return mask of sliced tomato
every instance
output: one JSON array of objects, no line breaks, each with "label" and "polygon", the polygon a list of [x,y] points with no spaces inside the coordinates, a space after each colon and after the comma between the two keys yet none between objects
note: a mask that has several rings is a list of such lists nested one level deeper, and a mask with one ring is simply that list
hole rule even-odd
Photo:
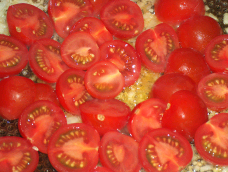
[{"label": "sliced tomato", "polygon": [[37,151],[34,150],[30,142],[27,140],[23,138],[14,136],[7,136],[3,137],[0,137],[0,163],[1,169],[0,171],[5,172],[12,172],[19,171],[28,172],[35,171],[36,168],[38,164],[39,159],[39,155]]},{"label": "sliced tomato", "polygon": [[111,34],[106,28],[102,21],[97,18],[93,17],[84,17],[75,23],[72,27],[70,31],[70,33],[78,32],[79,31],[83,31],[89,33],[93,36],[96,41],[98,45],[99,46],[103,44],[104,42],[108,41],[113,40],[113,36]]},{"label": "sliced tomato", "polygon": [[83,122],[94,127],[99,133],[102,136],[109,131],[113,131],[120,130],[125,126],[130,116],[131,108],[124,103],[123,102],[116,99],[109,99],[105,100],[93,99],[82,104],[79,108],[80,108],[81,116]]},{"label": "sliced tomato", "polygon": [[202,99],[210,110],[219,111],[223,110],[228,109],[228,74],[218,73],[213,73],[206,76],[199,82],[198,87],[198,94]]},{"label": "sliced tomato", "polygon": [[57,171],[62,172],[85,172],[95,168],[98,163],[98,150],[100,142],[100,137],[97,131],[93,128],[85,124],[81,123],[75,123],[73,124],[69,124],[62,127],[57,130],[53,135],[49,143],[48,150],[48,156],[50,161],[52,165]]},{"label": "sliced tomato", "polygon": [[18,74],[24,69],[28,62],[28,50],[26,46],[20,41],[16,39],[13,37],[0,34],[0,47],[1,51],[0,56],[0,78],[14,75]]},{"label": "sliced tomato", "polygon": [[13,5],[12,5],[8,8],[7,15],[7,20],[9,31],[11,35],[24,43],[28,45],[30,45],[37,40],[44,38],[51,38],[53,34],[54,30],[54,28],[53,24],[51,20],[44,11],[41,10],[35,6],[25,3],[21,3]]},{"label": "sliced tomato", "polygon": [[143,64],[149,69],[155,72],[164,72],[165,67],[168,57],[168,56],[174,49],[179,48],[179,44],[177,35],[174,29],[170,26],[167,24],[163,23],[158,25],[153,29],[149,29],[145,31],[138,36],[136,40],[136,44],[135,46],[138,53],[141,59]]},{"label": "sliced tomato", "polygon": [[97,17],[99,17],[100,13],[100,11],[105,4],[110,1],[112,0],[90,0],[91,5],[92,4],[94,12],[94,16]]},{"label": "sliced tomato", "polygon": [[74,24],[76,22],[80,19],[84,17],[94,16],[93,15],[93,7],[90,2],[90,0],[80,0],[75,1],[69,0],[49,0],[48,9],[48,13],[51,18],[52,19],[57,33],[60,37],[65,38],[68,36],[71,28]]},{"label": "sliced tomato", "polygon": [[152,130],[157,128],[161,128],[162,126],[161,122],[163,114],[166,108],[166,103],[163,101],[159,99],[154,98],[150,98],[150,99],[144,101],[138,104],[133,110],[131,114],[131,118],[129,119],[128,128],[130,133],[135,140],[139,142],[145,134]]},{"label": "sliced tomato", "polygon": [[106,42],[100,47],[101,53],[101,60],[107,60],[111,62],[117,66],[124,77],[125,79],[125,87],[127,87],[135,83],[139,77],[140,76],[141,66],[141,61],[137,54],[136,50],[129,44],[123,41],[119,40],[115,40],[107,42]]},{"label": "sliced tomato", "polygon": [[41,100],[35,102],[23,110],[23,111],[19,119],[18,124],[19,130],[22,136],[31,142],[32,145],[37,147],[39,151],[43,153],[47,153],[48,144],[50,139],[52,135],[56,130],[62,126],[67,124],[67,121],[64,113],[61,108],[52,102],[50,101],[45,100]]},{"label": "sliced tomato", "polygon": [[85,32],[77,32],[70,34],[63,42],[61,46],[61,55],[63,59],[63,60],[69,67],[83,70],[87,70],[90,66],[99,61],[100,57],[100,50],[96,42],[96,41],[89,33]]},{"label": "sliced tomato", "polygon": [[142,12],[140,8],[135,2],[127,0],[117,0],[113,1],[110,1],[104,5],[102,9],[101,8],[100,17],[101,19],[104,23],[107,29],[116,37],[122,39],[127,39],[135,37],[141,33],[144,27],[144,21]]},{"label": "sliced tomato", "polygon": [[96,167],[96,168],[88,172],[113,172],[111,170],[105,167],[99,166]]},{"label": "sliced tomato", "polygon": [[125,84],[125,81],[123,76],[120,72],[118,68],[112,63],[108,61],[100,61],[95,64],[87,70],[85,77],[85,85],[86,89],[89,93],[89,94],[95,98],[102,99],[110,99],[115,97],[122,91]]},{"label": "sliced tomato", "polygon": [[193,156],[193,152],[190,143],[181,135],[177,133],[175,133],[168,129],[163,128],[159,128],[151,131],[145,135],[142,139],[139,144],[139,156],[140,162],[141,162],[144,169],[148,171],[159,172],[161,171],[166,172],[175,172],[183,170],[191,161]]},{"label": "sliced tomato", "polygon": [[29,63],[32,70],[38,77],[45,81],[50,83],[54,83],[57,82],[58,77],[66,70],[70,68],[64,63],[64,62],[61,57],[60,53],[60,49],[61,45],[60,43],[54,40],[50,39],[42,39],[37,41],[31,46],[31,47],[29,51]]},{"label": "sliced tomato", "polygon": [[99,155],[101,164],[115,172],[124,172],[129,171],[136,172],[140,170],[141,168],[138,157],[138,143],[131,137],[120,133],[116,131],[111,131],[113,132],[108,132],[102,137],[100,146],[99,151]]},{"label": "sliced tomato", "polygon": [[73,114],[79,115],[80,114],[79,109],[79,105],[90,99],[91,99],[91,97],[86,90],[84,83],[84,80],[85,72],[81,70],[73,69],[69,69],[63,73],[59,78],[56,84],[56,92],[60,102],[66,111],[70,112]]},{"label": "sliced tomato", "polygon": [[228,149],[228,141],[227,143],[228,137],[228,113],[219,113],[213,117],[206,123],[199,127],[195,135],[195,145],[198,152],[203,159],[215,165],[226,166],[228,165],[228,159],[227,155]]}]

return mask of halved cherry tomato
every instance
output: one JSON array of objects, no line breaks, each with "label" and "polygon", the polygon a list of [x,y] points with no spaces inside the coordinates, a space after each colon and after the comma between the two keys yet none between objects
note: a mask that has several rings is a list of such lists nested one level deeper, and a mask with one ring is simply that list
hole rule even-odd
[{"label": "halved cherry tomato", "polygon": [[96,168],[88,172],[113,172],[111,170],[105,167],[99,166],[96,167]]},{"label": "halved cherry tomato", "polygon": [[103,99],[110,99],[115,97],[122,91],[125,84],[125,81],[123,76],[120,72],[118,68],[112,63],[108,61],[100,61],[95,64],[89,68],[86,72],[85,77],[85,86],[90,95],[94,97],[94,98]]},{"label": "halved cherry tomato", "polygon": [[191,161],[193,156],[193,152],[191,146],[187,140],[181,135],[177,133],[175,133],[168,129],[163,128],[159,128],[151,131],[145,135],[142,139],[139,144],[139,158],[142,165],[145,170],[149,171],[158,172],[162,171],[163,172],[175,172],[180,171],[186,167]]},{"label": "halved cherry tomato", "polygon": [[33,103],[29,106],[25,108],[20,116],[18,123],[19,130],[22,136],[31,142],[33,146],[36,146],[40,152],[45,153],[47,153],[48,144],[51,137],[54,132],[59,128],[67,124],[67,121],[64,113],[61,108],[52,102],[47,100],[41,100]]},{"label": "halved cherry tomato", "polygon": [[99,46],[103,44],[104,42],[108,41],[113,40],[113,36],[111,34],[106,28],[102,21],[97,18],[93,17],[84,17],[75,23],[72,27],[70,31],[70,33],[78,32],[79,31],[83,31],[89,33],[93,36],[96,41],[98,45]]},{"label": "halved cherry tomato", "polygon": [[81,114],[82,121],[86,124],[93,126],[99,133],[102,136],[109,131],[113,131],[120,130],[125,126],[130,116],[131,108],[124,103],[123,102],[116,99],[110,99],[104,100],[94,99],[84,103],[79,106]]},{"label": "halved cherry tomato", "polygon": [[132,172],[136,172],[140,170],[141,168],[141,164],[139,163],[138,154],[138,143],[131,137],[123,134],[116,131],[111,131],[113,132],[108,132],[102,137],[100,146],[99,151],[99,155],[101,164],[115,172],[125,172],[127,171]]},{"label": "halved cherry tomato", "polygon": [[168,56],[174,49],[179,48],[179,44],[177,35],[174,29],[170,26],[167,24],[163,23],[158,25],[153,29],[149,29],[140,34],[136,40],[136,44],[135,46],[138,53],[141,59],[143,64],[149,69],[155,72],[164,72],[164,70],[168,57]]},{"label": "halved cherry tomato", "polygon": [[82,70],[86,70],[100,59],[100,50],[96,42],[96,41],[89,33],[85,32],[76,32],[71,34],[63,41],[63,42],[61,46],[61,55],[63,59],[63,60],[69,67],[78,69]]},{"label": "halved cherry tomato", "polygon": [[32,70],[38,77],[47,82],[53,83],[57,82],[58,77],[66,70],[70,68],[63,62],[63,61],[60,54],[60,50],[61,44],[58,42],[54,40],[50,39],[42,39],[37,41],[33,44],[32,45],[29,50],[29,63]]},{"label": "halved cherry tomato", "polygon": [[93,7],[90,2],[90,0],[80,0],[75,1],[69,0],[62,1],[64,0],[49,0],[48,9],[48,13],[51,18],[52,19],[57,33],[60,37],[65,38],[68,36],[71,28],[74,24],[76,22],[80,19],[84,17],[94,16],[93,15]]},{"label": "halved cherry tomato", "polygon": [[161,124],[162,116],[166,108],[166,103],[163,101],[159,99],[153,98],[151,98],[140,103],[134,108],[131,114],[131,118],[129,119],[128,128],[130,133],[135,140],[139,142],[145,134],[152,130],[157,128],[161,128],[162,126]]},{"label": "halved cherry tomato", "polygon": [[12,5],[8,8],[7,15],[7,20],[9,31],[11,35],[24,43],[28,45],[30,45],[36,41],[37,40],[44,38],[51,38],[53,34],[54,30],[54,28],[53,24],[51,20],[46,14],[46,13],[35,6],[25,3],[20,3],[18,4]]},{"label": "halved cherry tomato", "polygon": [[208,114],[206,105],[198,95],[190,91],[186,90],[180,90],[175,93],[171,96],[166,110],[163,115],[162,122],[162,127],[171,129],[172,130],[179,133],[189,140],[189,142],[193,142],[194,140],[194,136],[197,129],[203,124],[208,121]]},{"label": "halved cherry tomato", "polygon": [[73,124],[69,124],[62,127],[57,130],[53,135],[49,143],[48,150],[48,156],[51,163],[54,168],[59,172],[86,172],[91,170],[95,168],[98,162],[98,150],[100,142],[100,137],[98,133],[94,128],[82,123],[75,123]]},{"label": "halved cherry tomato", "polygon": [[141,9],[140,8],[136,3],[128,0],[117,0],[113,1],[110,1],[104,5],[102,9],[101,8],[100,17],[101,19],[104,23],[107,29],[116,37],[122,39],[127,39],[135,37],[141,33],[144,27],[144,21]]},{"label": "halved cherry tomato", "polygon": [[6,136],[4,137],[0,137],[0,160],[1,172],[12,172],[19,171],[28,172],[35,171],[36,168],[38,164],[39,158],[38,152],[34,150],[30,142],[27,140],[23,138],[14,136]]},{"label": "halved cherry tomato", "polygon": [[195,135],[195,145],[198,152],[203,159],[215,165],[226,166],[228,165],[228,159],[227,155],[228,149],[228,141],[227,143],[228,137],[228,113],[219,113],[210,119],[209,121],[198,128]]},{"label": "halved cherry tomato", "polygon": [[94,12],[94,16],[97,17],[99,17],[100,13],[100,12],[103,7],[107,2],[112,1],[110,0],[90,0],[91,5],[92,4]]},{"label": "halved cherry tomato", "polygon": [[141,61],[137,54],[136,50],[129,44],[123,41],[119,40],[113,40],[115,41],[110,41],[106,42],[100,47],[101,53],[101,60],[107,60],[111,62],[117,66],[124,77],[125,79],[125,87],[127,87],[135,83],[139,77],[140,76],[141,66]]},{"label": "halved cherry tomato", "polygon": [[16,39],[13,37],[0,34],[0,47],[1,51],[0,56],[0,78],[14,75],[18,74],[24,69],[28,62],[28,50],[26,46],[20,41]]},{"label": "halved cherry tomato", "polygon": [[202,99],[210,110],[219,111],[223,110],[228,109],[228,74],[218,73],[213,73],[211,74],[206,76],[199,82],[198,87],[198,94]]}]

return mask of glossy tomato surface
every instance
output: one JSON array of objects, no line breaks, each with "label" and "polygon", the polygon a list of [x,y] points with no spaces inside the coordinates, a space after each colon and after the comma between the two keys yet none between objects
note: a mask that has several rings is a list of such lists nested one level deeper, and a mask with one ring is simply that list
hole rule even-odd
[{"label": "glossy tomato surface", "polygon": [[75,123],[73,124],[69,124],[62,127],[57,130],[53,135],[49,143],[48,150],[48,156],[51,163],[54,168],[59,172],[76,172],[74,171],[81,172],[89,171],[95,168],[98,162],[98,150],[100,142],[100,137],[97,131],[93,128],[85,124],[81,123]]},{"label": "glossy tomato surface", "polygon": [[112,1],[110,0],[90,0],[91,5],[92,3],[93,9],[93,13],[95,17],[99,17],[100,13],[100,11],[107,2]]},{"label": "glossy tomato surface", "polygon": [[167,24],[163,23],[158,25],[153,29],[149,29],[143,32],[137,37],[135,46],[136,50],[140,57],[142,62],[146,67],[154,72],[164,72],[165,67],[168,57],[168,56],[174,49],[179,48],[179,44],[177,35],[174,29],[170,26]]},{"label": "glossy tomato surface", "polygon": [[1,51],[0,56],[0,78],[14,75],[18,74],[24,69],[28,62],[28,50],[26,46],[20,41],[16,39],[13,37],[0,34],[0,47]]},{"label": "glossy tomato surface", "polygon": [[140,161],[144,169],[148,171],[159,172],[159,171],[168,172],[175,172],[180,171],[186,167],[191,161],[193,156],[193,152],[191,146],[187,140],[181,135],[177,133],[175,133],[168,129],[163,128],[159,128],[152,131],[146,134],[142,139],[139,144],[139,155]]},{"label": "glossy tomato surface", "polygon": [[122,39],[127,39],[135,37],[141,33],[144,27],[144,21],[142,12],[140,8],[135,2],[127,0],[117,0],[113,1],[110,1],[103,6],[100,13],[100,18],[104,23],[108,30],[116,37]]},{"label": "glossy tomato surface", "polygon": [[219,113],[213,117],[206,123],[199,127],[195,135],[195,145],[198,152],[204,160],[205,160],[215,165],[226,166],[228,165],[228,160],[227,153],[228,149],[227,147],[228,121],[228,113]]},{"label": "glossy tomato surface", "polygon": [[114,41],[109,41],[104,43],[100,48],[101,52],[101,60],[107,60],[111,62],[117,66],[120,72],[121,72],[125,79],[125,87],[127,87],[135,83],[138,79],[140,75],[141,67],[141,61],[137,54],[137,53],[133,46],[121,40],[112,40]]},{"label": "glossy tomato surface", "polygon": [[36,95],[36,87],[35,83],[31,80],[27,78],[20,76],[13,76],[8,78],[7,78],[0,81],[0,115],[4,118],[8,119],[9,120],[18,119],[22,111],[29,105],[34,102]]},{"label": "glossy tomato surface", "polygon": [[208,121],[207,108],[205,104],[202,100],[198,95],[187,90],[180,90],[182,91],[178,91],[171,96],[166,110],[163,115],[162,122],[162,127],[171,129],[172,130],[179,133],[185,137],[189,142],[193,142],[194,140],[194,136],[197,129],[203,124]]},{"label": "glossy tomato surface", "polygon": [[99,151],[99,155],[101,164],[115,172],[124,172],[129,171],[136,172],[140,170],[141,168],[138,157],[138,143],[131,137],[120,133],[116,131],[111,131],[113,132],[108,132],[102,137],[100,146]]},{"label": "glossy tomato surface", "polygon": [[17,171],[14,169],[19,169],[24,172],[28,172],[35,171],[36,168],[38,164],[39,159],[39,155],[37,151],[34,150],[30,142],[23,138],[14,136],[3,136],[5,137],[0,137],[0,163],[1,169],[0,171],[5,172],[13,172]]},{"label": "glossy tomato surface", "polygon": [[12,5],[8,8],[7,15],[7,20],[9,31],[11,35],[24,43],[28,45],[30,45],[36,41],[37,40],[44,38],[51,38],[53,34],[54,30],[54,28],[53,24],[51,20],[44,11],[40,10],[38,7],[25,3],[20,3],[18,4]]},{"label": "glossy tomato surface", "polygon": [[111,172],[113,171],[108,168],[101,166],[97,166],[96,168],[88,172]]}]

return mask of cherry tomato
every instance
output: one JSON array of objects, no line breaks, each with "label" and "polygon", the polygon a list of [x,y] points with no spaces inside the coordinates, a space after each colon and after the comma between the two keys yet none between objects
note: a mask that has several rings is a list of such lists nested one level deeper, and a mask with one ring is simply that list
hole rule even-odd
[{"label": "cherry tomato", "polygon": [[69,34],[71,28],[74,24],[76,22],[80,19],[84,17],[94,16],[93,15],[93,8],[90,2],[90,0],[70,1],[54,0],[53,0],[49,0],[48,9],[48,13],[50,17],[53,21],[55,28],[56,31],[59,36],[63,38],[66,38]]},{"label": "cherry tomato", "polygon": [[21,42],[13,37],[0,34],[0,47],[1,51],[0,56],[1,61],[0,62],[0,76],[1,78],[18,74],[24,69],[28,62],[28,51],[26,46]]},{"label": "cherry tomato", "polygon": [[181,73],[190,77],[196,84],[205,76],[211,73],[210,69],[207,64],[205,60],[203,55],[199,52],[189,48],[180,48],[175,50],[170,54],[165,70],[164,74],[173,73]]},{"label": "cherry tomato", "polygon": [[173,25],[173,26],[178,25],[185,20],[194,16],[200,16],[204,15],[205,11],[205,8],[203,0],[156,0],[154,6],[155,10],[155,14],[160,21]]},{"label": "cherry tomato", "polygon": [[33,44],[32,45],[29,50],[29,63],[32,70],[38,77],[45,81],[50,83],[54,83],[57,82],[58,77],[66,70],[70,68],[63,62],[63,61],[60,54],[60,50],[61,44],[58,42],[54,40],[50,39],[42,39],[37,41]]},{"label": "cherry tomato", "polygon": [[180,42],[181,47],[186,48],[192,48],[196,50],[197,50],[203,54],[207,45],[211,40],[217,36],[221,35],[223,33],[222,29],[218,23],[217,21],[210,17],[206,16],[197,16],[187,20],[181,24],[177,30],[177,34]]},{"label": "cherry tomato", "polygon": [[164,72],[164,70],[168,57],[168,56],[174,49],[179,48],[179,44],[177,35],[174,29],[170,26],[167,24],[163,23],[158,25],[153,29],[149,29],[145,31],[138,36],[136,40],[136,44],[135,46],[138,53],[141,59],[143,64],[149,69],[155,72]]},{"label": "cherry tomato", "polygon": [[52,135],[56,130],[62,126],[67,124],[67,121],[64,113],[61,108],[52,102],[50,101],[45,100],[41,100],[33,103],[25,108],[20,116],[18,123],[19,130],[22,136],[31,142],[33,146],[36,146],[40,152],[45,153],[47,153],[48,144],[50,139]]},{"label": "cherry tomato", "polygon": [[99,166],[96,167],[96,168],[90,171],[91,172],[113,172],[111,170],[105,167]]},{"label": "cherry tomato", "polygon": [[195,146],[198,152],[202,158],[211,163],[215,165],[226,166],[228,165],[228,161],[227,152],[228,151],[227,144],[227,137],[228,131],[227,133],[228,123],[228,113],[219,113],[210,119],[209,121],[198,128],[195,135]]},{"label": "cherry tomato", "polygon": [[28,172],[35,171],[36,168],[38,164],[39,158],[38,152],[34,150],[30,142],[23,138],[14,136],[6,136],[4,137],[0,137],[0,163],[1,169],[0,171],[5,172],[14,172],[19,170],[24,172]]},{"label": "cherry tomato", "polygon": [[101,60],[107,60],[111,62],[117,66],[124,77],[125,79],[125,87],[127,87],[135,83],[138,79],[140,75],[141,67],[141,63],[140,59],[137,54],[136,50],[129,44],[123,41],[119,40],[115,40],[113,41],[106,42],[100,47],[101,53]]},{"label": "cherry tomato", "polygon": [[128,106],[124,103],[123,102],[116,99],[110,99],[104,100],[94,99],[84,103],[79,106],[81,114],[82,121],[86,124],[93,126],[99,133],[102,136],[109,131],[113,131],[120,130],[125,126],[130,116],[130,111],[131,113],[130,107]]},{"label": "cherry tomato", "polygon": [[115,97],[122,91],[125,84],[124,78],[117,67],[112,63],[108,61],[102,61],[98,62],[88,69],[85,75],[85,87],[89,94],[95,98],[102,99],[110,99]]},{"label": "cherry tomato", "polygon": [[93,17],[84,17],[75,23],[72,27],[70,31],[70,33],[78,32],[79,31],[83,31],[91,34],[96,41],[98,45],[99,46],[103,44],[104,42],[108,41],[113,40],[113,36],[111,34],[106,28],[102,21],[97,18]]},{"label": "cherry tomato", "polygon": [[110,0],[90,0],[91,5],[92,4],[94,12],[93,12],[95,17],[98,17],[100,14],[100,12],[102,8],[107,2],[112,1]]},{"label": "cherry tomato", "polygon": [[190,91],[186,90],[180,90],[173,94],[170,98],[167,109],[166,110],[163,115],[162,122],[162,127],[171,129],[172,130],[181,134],[186,138],[187,138],[189,142],[193,142],[195,133],[199,126],[203,124],[208,121],[207,108],[205,104],[200,97],[196,94]]},{"label": "cherry tomato", "polygon": [[7,15],[7,20],[9,31],[11,35],[24,43],[28,45],[30,45],[37,40],[44,38],[51,38],[53,34],[54,30],[54,27],[51,20],[46,14],[46,13],[35,6],[25,3],[20,3],[18,4],[12,5],[8,8]]},{"label": "cherry tomato", "polygon": [[101,8],[100,17],[101,19],[104,23],[107,29],[116,37],[122,39],[127,39],[135,37],[141,33],[144,27],[144,21],[142,12],[139,6],[134,2],[127,0],[117,0],[113,1],[110,1],[104,5],[102,9]]},{"label": "cherry tomato", "polygon": [[227,89],[228,91],[228,74],[218,73],[213,73],[211,74],[206,76],[199,82],[198,87],[198,94],[202,99],[210,110],[219,111],[223,110],[228,109],[228,94]]},{"label": "cherry tomato", "polygon": [[191,91],[195,93],[197,92],[197,87],[195,83],[189,76],[179,73],[169,73],[171,74],[167,74],[163,75],[157,79],[153,85],[150,93],[150,97],[157,98],[162,100],[168,103],[170,96],[174,93],[180,90],[187,90]]},{"label": "cherry tomato", "polygon": [[145,135],[142,139],[139,144],[139,158],[142,165],[145,170],[149,171],[158,172],[162,171],[163,172],[175,172],[180,171],[186,167],[191,161],[193,156],[193,152],[190,144],[189,143],[183,136],[168,129],[163,128],[159,128],[151,131]]},{"label": "cherry tomato", "polygon": [[128,125],[129,131],[130,133],[135,140],[139,142],[145,134],[152,130],[157,128],[161,128],[162,126],[161,124],[162,116],[166,108],[166,103],[159,99],[153,98],[151,98],[140,103],[134,108],[131,114],[131,119],[130,117]]},{"label": "cherry tomato", "polygon": [[49,143],[48,150],[48,156],[51,163],[54,168],[59,172],[75,172],[73,171],[81,172],[85,172],[95,168],[98,162],[98,150],[100,142],[100,137],[97,131],[93,128],[85,124],[81,123],[73,123],[75,124],[70,124],[63,126],[56,131],[51,138]]},{"label": "cherry tomato", "polygon": [[135,172],[140,170],[141,168],[138,157],[138,143],[131,137],[120,133],[116,131],[111,131],[113,132],[108,132],[102,137],[100,146],[99,151],[99,155],[101,164],[115,172],[124,172],[128,171]]},{"label": "cherry tomato", "polygon": [[1,116],[9,120],[18,119],[23,110],[29,105],[35,101],[36,93],[36,87],[35,83],[31,80],[27,78],[20,76],[14,76],[7,78],[0,81],[0,112]]},{"label": "cherry tomato", "polygon": [[63,60],[69,67],[78,69],[82,70],[86,70],[100,59],[100,50],[97,44],[95,39],[88,33],[84,32],[76,32],[71,34],[63,41],[63,42],[61,46],[61,55],[63,59]]}]

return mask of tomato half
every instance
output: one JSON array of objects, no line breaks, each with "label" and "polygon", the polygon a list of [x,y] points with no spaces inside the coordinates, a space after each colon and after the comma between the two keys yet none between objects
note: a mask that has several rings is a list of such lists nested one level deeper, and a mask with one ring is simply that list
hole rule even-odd
[{"label": "tomato half", "polygon": [[113,41],[106,42],[100,47],[101,53],[101,60],[107,60],[111,62],[117,66],[124,77],[125,79],[125,87],[127,87],[135,83],[139,77],[140,76],[141,66],[141,61],[137,54],[136,50],[129,44],[121,40],[115,40]]},{"label": "tomato half", "polygon": [[86,71],[85,78],[85,87],[89,94],[95,98],[102,99],[110,99],[115,97],[122,91],[125,84],[125,81],[123,76],[120,72],[118,68],[112,63],[108,61],[100,61],[95,64]]},{"label": "tomato half", "polygon": [[20,3],[18,4],[12,5],[8,8],[7,15],[7,20],[9,31],[11,35],[24,43],[28,45],[30,45],[37,40],[44,38],[51,38],[53,34],[54,30],[54,27],[51,20],[44,11],[41,10],[35,6],[25,3]]},{"label": "tomato half", "polygon": [[101,136],[108,132],[108,131],[112,131],[121,130],[126,124],[130,116],[130,111],[131,113],[130,107],[128,106],[124,103],[123,102],[116,99],[110,99],[104,100],[94,99],[84,103],[79,106],[81,114],[82,121],[87,124],[92,126],[98,131]]},{"label": "tomato half", "polygon": [[138,36],[136,40],[136,44],[135,46],[143,64],[149,69],[155,72],[164,72],[164,70],[167,60],[168,56],[174,49],[179,48],[179,44],[177,35],[174,29],[170,26],[167,24],[163,23],[158,25],[153,29],[149,29],[145,31]]},{"label": "tomato half", "polygon": [[139,6],[134,2],[127,0],[117,0],[113,1],[110,1],[104,5],[102,9],[101,8],[100,17],[101,19],[104,23],[107,29],[116,37],[122,39],[127,39],[135,37],[141,33],[144,27],[144,21],[142,12]]},{"label": "tomato half", "polygon": [[181,135],[177,133],[175,133],[168,129],[163,128],[159,128],[151,131],[145,135],[142,139],[139,144],[139,158],[142,165],[145,170],[149,171],[158,172],[162,171],[163,172],[175,172],[180,171],[186,167],[191,161],[193,156],[193,152],[191,146],[187,140]]},{"label": "tomato half", "polygon": [[228,159],[227,154],[228,148],[228,141],[227,143],[228,137],[228,113],[219,113],[213,117],[206,123],[199,127],[195,135],[195,145],[198,152],[202,158],[211,163],[215,165],[226,166],[228,165]]},{"label": "tomato half", "polygon": [[21,42],[13,37],[0,34],[0,47],[1,51],[0,56],[0,78],[14,75],[18,74],[24,69],[28,62],[28,50],[26,46]]},{"label": "tomato half", "polygon": [[97,17],[99,17],[100,13],[100,11],[105,4],[110,1],[112,0],[90,0],[91,5],[92,4],[94,12],[94,16]]},{"label": "tomato half", "polygon": [[100,137],[97,131],[93,128],[85,124],[81,123],[75,123],[73,124],[69,124],[62,127],[57,130],[53,135],[50,140],[48,148],[48,156],[51,163],[54,168],[59,172],[85,172],[95,168],[98,162],[98,150],[100,142]]},{"label": "tomato half", "polygon": [[100,57],[100,50],[96,42],[96,41],[89,33],[85,32],[76,32],[71,34],[63,41],[63,42],[61,46],[61,55],[63,60],[69,67],[78,69],[82,70],[86,70],[92,65],[98,61],[99,61]]},{"label": "tomato half", "polygon": [[57,82],[58,77],[66,70],[70,68],[63,62],[63,61],[60,54],[60,50],[61,44],[58,42],[54,40],[50,39],[42,39],[37,41],[33,44],[32,45],[29,50],[29,63],[32,70],[38,77],[45,81],[50,83],[54,83]]},{"label": "tomato half", "polygon": [[138,157],[138,143],[131,137],[120,133],[116,131],[111,131],[113,132],[108,132],[102,137],[100,146],[99,151],[99,155],[101,164],[115,172],[124,172],[128,171],[135,172],[139,171],[141,168]]},{"label": "tomato half", "polygon": [[88,172],[113,172],[111,170],[105,167],[99,166],[96,167],[96,168]]},{"label": "tomato half", "polygon": [[128,125],[129,131],[130,133],[135,140],[139,142],[145,134],[154,129],[162,127],[161,122],[163,114],[166,108],[166,103],[163,101],[159,99],[153,98],[151,98],[140,103],[134,108],[131,114],[131,119],[130,117]]},{"label": "tomato half", "polygon": [[69,0],[49,0],[48,7],[48,13],[54,23],[55,29],[58,35],[63,38],[66,38],[69,34],[71,28],[74,24],[76,22],[80,19],[84,17],[88,17],[93,15],[93,7],[90,2],[90,0],[80,0],[75,1]]},{"label": "tomato half", "polygon": [[1,169],[0,171],[5,172],[12,172],[19,171],[28,172],[35,171],[36,168],[38,164],[39,158],[38,152],[34,150],[30,142],[23,138],[14,136],[7,136],[3,137],[0,137],[0,163]]}]

